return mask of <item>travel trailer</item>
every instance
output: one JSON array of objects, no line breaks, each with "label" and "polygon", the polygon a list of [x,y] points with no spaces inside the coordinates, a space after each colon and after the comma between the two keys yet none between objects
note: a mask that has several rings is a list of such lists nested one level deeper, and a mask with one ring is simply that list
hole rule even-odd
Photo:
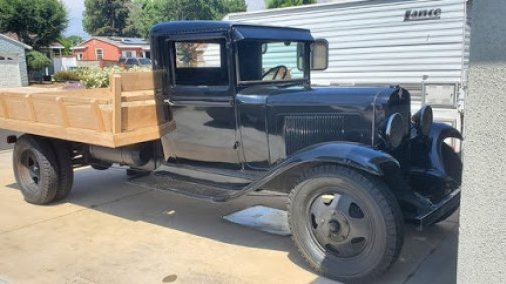
[{"label": "travel trailer", "polygon": [[434,109],[435,120],[449,124],[460,130],[463,124],[464,100],[467,86],[466,77],[468,66],[470,30],[470,19],[467,15],[471,1],[458,0],[342,0],[327,3],[232,14],[225,17],[226,20],[267,25],[286,26],[309,29],[314,37],[326,40],[329,48],[329,67],[325,70],[313,71],[311,80],[315,84],[322,85],[345,86],[398,85],[409,90],[412,96],[412,111],[424,105],[431,105]]}]

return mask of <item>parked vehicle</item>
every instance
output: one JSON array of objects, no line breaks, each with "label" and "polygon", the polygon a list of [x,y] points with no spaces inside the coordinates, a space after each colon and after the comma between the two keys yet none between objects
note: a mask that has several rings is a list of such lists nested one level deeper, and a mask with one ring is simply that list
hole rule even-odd
[{"label": "parked vehicle", "polygon": [[[367,281],[385,272],[398,257],[403,243],[404,221],[415,222],[421,229],[443,220],[458,208],[462,165],[459,156],[443,141],[447,138],[462,138],[457,130],[445,124],[433,122],[431,106],[425,106],[412,116],[410,109],[410,93],[401,87],[311,87],[311,69],[324,69],[327,65],[327,48],[315,41],[310,32],[304,29],[258,26],[226,22],[190,21],[157,24],[151,31],[151,46],[154,72],[153,81],[114,76],[112,88],[79,95],[81,111],[87,106],[95,116],[83,117],[68,113],[60,126],[58,118],[51,127],[37,119],[27,122],[25,117],[38,117],[38,114],[25,114],[24,118],[14,119],[12,110],[3,109],[0,126],[27,132],[20,137],[10,137],[8,141],[16,143],[13,156],[15,176],[25,198],[30,203],[45,204],[65,198],[72,186],[73,167],[88,165],[104,170],[113,163],[131,166],[129,174],[150,175],[133,179],[155,188],[168,190],[216,202],[224,202],[258,190],[273,190],[289,194],[289,222],[295,244],[310,266],[323,275],[343,281]],[[75,101],[65,106],[65,100],[75,99],[78,94],[60,93],[58,110],[77,106]],[[10,96],[0,95],[7,107],[19,105]],[[273,58],[271,52],[288,49],[287,56]],[[151,105],[146,101],[147,87],[155,94]],[[28,103],[37,111],[39,95]],[[89,122],[99,121],[94,128]],[[147,105],[151,108],[136,108]]]},{"label": "parked vehicle", "polygon": [[127,68],[131,68],[135,66],[150,68],[152,64],[151,59],[147,58],[135,58],[133,57],[129,58],[125,58],[123,57],[119,59],[118,64],[120,66],[129,69]]}]

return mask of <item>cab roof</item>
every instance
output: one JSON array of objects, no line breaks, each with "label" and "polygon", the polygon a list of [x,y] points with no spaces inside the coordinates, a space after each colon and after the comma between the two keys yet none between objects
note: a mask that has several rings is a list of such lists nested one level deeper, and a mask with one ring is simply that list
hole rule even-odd
[{"label": "cab roof", "polygon": [[205,33],[227,33],[231,35],[232,40],[236,41],[243,40],[269,40],[312,41],[314,40],[309,30],[297,28],[279,27],[246,24],[237,22],[223,21],[176,21],[172,22],[168,22],[160,23],[151,28],[150,35],[151,37],[155,37],[171,35],[196,34]]}]

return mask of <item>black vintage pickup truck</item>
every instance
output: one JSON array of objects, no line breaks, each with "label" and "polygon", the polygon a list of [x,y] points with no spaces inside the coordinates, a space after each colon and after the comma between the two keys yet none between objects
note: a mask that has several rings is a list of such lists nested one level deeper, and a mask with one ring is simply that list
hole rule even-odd
[{"label": "black vintage pickup truck", "polygon": [[326,41],[314,39],[308,30],[291,28],[256,26],[227,22],[189,21],[158,24],[151,29],[151,46],[154,72],[161,75],[156,77],[155,92],[162,110],[157,116],[175,123],[175,127],[159,139],[119,148],[110,148],[29,135],[11,138],[16,144],[14,152],[14,167],[17,180],[27,201],[38,204],[45,204],[66,197],[72,185],[72,168],[75,160],[101,170],[115,163],[130,166],[129,174],[153,176],[153,186],[217,202],[224,202],[255,191],[268,189],[288,194],[289,222],[295,244],[303,256],[314,269],[325,276],[343,281],[368,281],[387,270],[399,255],[403,242],[403,223],[413,222],[422,228],[443,220],[456,210],[459,204],[462,163],[458,154],[444,140],[462,138],[458,131],[447,125],[433,122],[431,106],[425,106],[412,116],[410,109],[410,93],[399,87],[311,87],[311,69],[323,70],[327,68],[328,48]]}]

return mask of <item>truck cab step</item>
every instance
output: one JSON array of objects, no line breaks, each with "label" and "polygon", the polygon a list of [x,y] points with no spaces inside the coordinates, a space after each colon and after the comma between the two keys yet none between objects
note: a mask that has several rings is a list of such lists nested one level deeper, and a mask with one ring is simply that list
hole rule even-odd
[{"label": "truck cab step", "polygon": [[209,200],[215,202],[222,202],[227,200],[231,197],[237,195],[239,191],[246,187],[250,183],[238,182],[232,182],[222,179],[218,179],[213,181],[209,179],[186,175],[179,174],[172,171],[158,170],[147,176],[143,176],[133,177],[129,179],[130,183],[147,188],[170,191],[201,199]]}]

